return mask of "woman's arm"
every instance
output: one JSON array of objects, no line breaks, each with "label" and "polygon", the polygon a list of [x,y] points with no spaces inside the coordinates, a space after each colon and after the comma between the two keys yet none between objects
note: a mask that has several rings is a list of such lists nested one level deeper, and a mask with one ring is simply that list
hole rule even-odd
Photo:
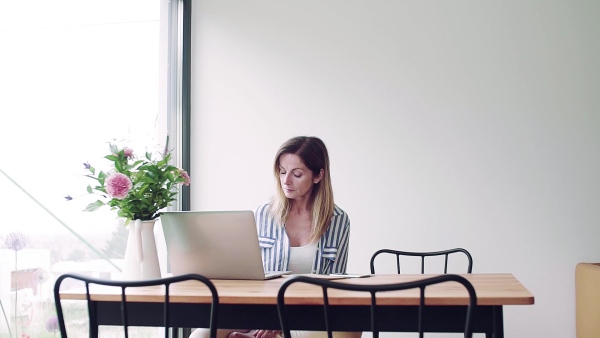
[{"label": "woman's arm", "polygon": [[340,208],[336,206],[330,226],[324,235],[321,242],[322,246],[321,250],[323,250],[321,254],[325,259],[321,260],[322,265],[319,269],[321,274],[342,273],[346,273],[349,246],[350,226],[350,220],[348,215]]},{"label": "woman's arm", "polygon": [[349,245],[350,227],[350,221],[346,214],[344,217],[345,221],[342,227],[340,235],[341,235],[337,252],[337,256],[334,262],[330,273],[346,273],[348,256]]}]

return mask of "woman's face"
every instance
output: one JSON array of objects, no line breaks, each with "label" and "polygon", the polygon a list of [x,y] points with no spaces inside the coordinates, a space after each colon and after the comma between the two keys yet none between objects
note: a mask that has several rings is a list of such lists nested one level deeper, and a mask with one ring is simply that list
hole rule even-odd
[{"label": "woman's face", "polygon": [[294,154],[284,154],[280,156],[279,163],[279,175],[282,188],[284,193],[287,198],[297,200],[308,198],[314,185],[320,181],[322,177],[322,171],[316,178],[310,169],[308,169],[300,157]]}]

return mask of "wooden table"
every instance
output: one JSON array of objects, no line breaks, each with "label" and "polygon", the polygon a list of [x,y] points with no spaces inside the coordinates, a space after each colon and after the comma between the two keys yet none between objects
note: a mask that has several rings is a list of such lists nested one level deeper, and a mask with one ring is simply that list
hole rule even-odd
[{"label": "wooden table", "polygon": [[[247,328],[280,329],[276,303],[277,291],[287,277],[266,281],[213,280],[218,291],[220,304],[219,328]],[[534,296],[511,274],[463,274],[476,289],[478,306],[475,310],[474,332],[493,333],[494,338],[504,337],[503,326],[503,307],[509,305],[534,305]],[[449,282],[427,288],[426,295],[426,305],[430,305],[430,319],[424,320],[428,332],[461,332],[464,327],[464,309],[469,295],[458,283]],[[185,328],[208,326],[207,316],[201,314],[209,311],[210,296],[206,288],[198,284],[185,283],[171,287],[172,325]],[[382,309],[383,318],[388,318],[380,327],[381,331],[400,332],[416,332],[416,320],[419,295],[417,289],[384,293],[378,296],[378,304],[385,305]],[[336,290],[330,293],[330,304],[335,305],[331,313],[334,318],[334,330],[345,331],[369,331],[369,295],[361,295],[353,292]],[[286,294],[286,304],[291,304],[290,311],[300,319],[293,323],[296,330],[324,330],[321,319],[322,315],[322,292],[318,287],[304,284],[294,284]],[[161,289],[149,287],[128,292],[130,324],[134,326],[155,326],[162,322],[163,299]],[[95,321],[96,325],[120,325],[119,302],[118,291],[102,289],[92,290],[92,300],[97,308]],[[412,281],[434,275],[398,275],[394,274],[339,280],[346,283],[367,284],[381,284]],[[82,289],[61,291],[61,299],[86,299]]]}]

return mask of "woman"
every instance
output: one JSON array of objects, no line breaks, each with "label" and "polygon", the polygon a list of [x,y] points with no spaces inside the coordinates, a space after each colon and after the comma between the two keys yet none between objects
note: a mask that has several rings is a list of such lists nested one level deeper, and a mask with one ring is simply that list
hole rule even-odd
[{"label": "woman", "polygon": [[[265,271],[291,271],[295,274],[313,273],[318,274],[345,273],[347,264],[350,224],[348,216],[343,210],[334,204],[330,173],[329,157],[325,144],[317,137],[299,136],[286,141],[277,152],[273,166],[277,189],[272,199],[255,210],[255,215],[263,262]],[[281,334],[281,331],[263,330],[219,330],[218,336],[232,338],[273,338]],[[303,331],[293,333],[297,336],[326,336],[325,332],[315,332]],[[203,336],[207,336],[206,330],[195,330],[191,337],[201,337],[199,333],[204,332]],[[361,336],[359,332],[350,334],[354,337]]]},{"label": "woman", "polygon": [[271,201],[258,207],[255,214],[264,267],[265,271],[291,271],[296,274],[301,273],[315,273],[319,274],[342,273],[346,271],[347,262],[350,222],[346,213],[334,204],[330,174],[328,153],[324,143],[317,137],[295,137],[284,143],[276,154],[274,167],[277,189]]}]

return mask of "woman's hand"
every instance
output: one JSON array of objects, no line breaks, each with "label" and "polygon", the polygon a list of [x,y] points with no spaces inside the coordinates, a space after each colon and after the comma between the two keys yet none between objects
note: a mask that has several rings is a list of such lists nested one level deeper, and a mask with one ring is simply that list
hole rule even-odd
[{"label": "woman's hand", "polygon": [[245,333],[243,332],[233,331],[227,335],[227,338],[254,338],[252,332]]},{"label": "woman's hand", "polygon": [[282,335],[281,331],[277,330],[255,330],[250,333],[256,338],[280,338],[283,336]]},{"label": "woman's hand", "polygon": [[228,338],[281,338],[282,336],[281,331],[275,330],[251,330],[253,331],[248,331],[244,332],[234,331],[230,333],[227,337]]}]

